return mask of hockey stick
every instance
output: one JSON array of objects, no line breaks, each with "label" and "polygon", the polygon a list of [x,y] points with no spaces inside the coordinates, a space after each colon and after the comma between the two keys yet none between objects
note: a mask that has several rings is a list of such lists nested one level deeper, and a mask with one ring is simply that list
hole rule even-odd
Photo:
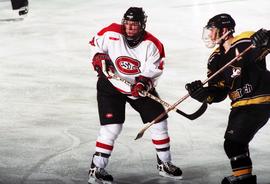
[{"label": "hockey stick", "polygon": [[[156,123],[169,112],[178,105],[190,96],[191,95],[187,94],[181,98],[170,107],[164,112],[160,114],[160,115],[150,122],[146,124],[146,126],[141,129],[137,135],[135,139],[136,140],[141,138],[146,130],[154,124]],[[222,67],[212,75],[204,81],[201,83],[204,85],[210,80],[223,71],[230,65],[236,61],[241,57],[247,52],[255,46],[251,45],[250,46],[240,53],[225,65]]]},{"label": "hockey stick", "polygon": [[[206,111],[207,107],[207,103],[205,102],[204,101],[198,110],[191,114],[187,114],[184,112],[180,110],[175,107],[172,110],[185,117],[191,120],[193,120],[199,117]],[[157,97],[146,91],[142,91],[139,93],[143,96],[146,96],[160,103],[166,107],[169,108],[171,107],[171,105],[165,101]],[[122,82],[128,85],[129,86],[133,85],[128,81],[111,72],[112,71],[108,71],[108,74],[105,70],[105,68],[103,68],[103,73],[109,78],[113,78]]]},{"label": "hockey stick", "polygon": [[[203,102],[199,109],[193,113],[192,114],[188,114],[182,111],[175,107],[171,110],[173,110],[179,114],[185,117],[190,120],[192,120],[196,119],[202,115],[206,110],[208,106],[207,102]],[[146,96],[147,96],[152,99],[160,103],[166,107],[169,108],[173,105],[171,105],[169,104],[163,100],[151,94],[152,93],[145,92]]]}]

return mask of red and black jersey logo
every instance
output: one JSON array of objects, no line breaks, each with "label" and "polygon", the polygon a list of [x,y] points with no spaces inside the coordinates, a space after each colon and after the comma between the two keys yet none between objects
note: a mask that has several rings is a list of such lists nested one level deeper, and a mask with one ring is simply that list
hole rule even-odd
[{"label": "red and black jersey logo", "polygon": [[141,65],[139,61],[129,57],[123,56],[119,57],[115,60],[116,66],[121,73],[128,75],[132,75],[136,74],[141,73],[140,69],[139,68]]}]

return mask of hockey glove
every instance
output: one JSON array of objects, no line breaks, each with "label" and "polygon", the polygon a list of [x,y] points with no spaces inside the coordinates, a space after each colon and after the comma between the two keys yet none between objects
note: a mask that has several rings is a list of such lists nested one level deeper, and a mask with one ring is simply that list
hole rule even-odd
[{"label": "hockey glove", "polygon": [[[93,57],[92,64],[93,66],[95,71],[97,71],[99,77],[100,76],[102,75],[104,70],[106,71],[106,72],[110,70],[110,71],[114,73],[114,68],[111,60],[107,54],[102,53],[98,53]],[[101,62],[104,61],[105,61],[105,65]]]},{"label": "hockey glove", "polygon": [[195,80],[197,81],[194,81],[185,85],[185,87],[192,98],[196,99],[197,101],[202,102],[206,100],[209,94],[208,91],[208,89],[204,87],[203,86],[202,82],[199,80]]},{"label": "hockey glove", "polygon": [[132,96],[137,97],[143,97],[142,91],[148,91],[153,87],[151,79],[143,76],[139,76],[135,78],[135,85],[134,83],[131,87],[131,92]]},{"label": "hockey glove", "polygon": [[260,29],[251,36],[251,40],[254,46],[258,48],[265,47],[270,47],[269,41],[270,37],[269,39],[270,35],[270,32],[265,29]]}]

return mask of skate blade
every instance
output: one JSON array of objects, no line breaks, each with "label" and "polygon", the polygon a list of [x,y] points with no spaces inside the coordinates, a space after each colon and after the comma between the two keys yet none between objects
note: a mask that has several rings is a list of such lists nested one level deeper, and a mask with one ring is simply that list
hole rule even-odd
[{"label": "skate blade", "polygon": [[161,172],[160,170],[159,175],[161,176],[173,179],[178,180],[184,179],[183,178],[182,176],[176,176],[170,175],[164,172]]},{"label": "skate blade", "polygon": [[88,184],[116,184],[116,183],[108,181],[101,180],[94,178],[91,177],[90,179],[89,177]]}]

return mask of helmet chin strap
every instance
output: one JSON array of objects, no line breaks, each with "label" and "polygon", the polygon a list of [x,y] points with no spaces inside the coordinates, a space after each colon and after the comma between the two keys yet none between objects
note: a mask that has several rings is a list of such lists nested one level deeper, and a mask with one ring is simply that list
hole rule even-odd
[{"label": "helmet chin strap", "polygon": [[215,41],[215,44],[219,44],[227,40],[224,39],[230,34],[234,32],[231,30],[230,30],[228,31],[224,34],[218,39]]},{"label": "helmet chin strap", "polygon": [[228,31],[217,40],[216,39],[216,44],[219,44],[220,51],[221,53],[225,53],[227,49],[225,48],[228,48],[224,46],[224,42],[225,43],[227,39],[225,41],[225,39],[229,34],[233,33],[233,30],[230,30]]}]

